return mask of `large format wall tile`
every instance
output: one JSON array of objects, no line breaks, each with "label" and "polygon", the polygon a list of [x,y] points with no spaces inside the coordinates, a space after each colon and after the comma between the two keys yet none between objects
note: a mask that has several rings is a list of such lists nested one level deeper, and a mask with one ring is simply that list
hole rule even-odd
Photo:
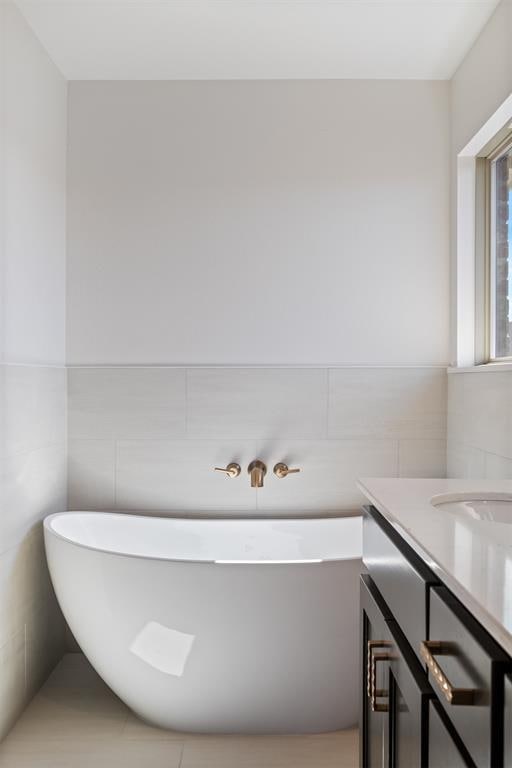
[{"label": "large format wall tile", "polygon": [[329,403],[329,438],[367,437],[444,439],[446,434],[446,370],[441,368],[343,368],[330,370]]},{"label": "large format wall tile", "polygon": [[66,457],[64,444],[56,444],[0,460],[1,515],[0,520],[0,553],[21,544],[24,538],[35,525],[40,524],[42,519],[48,514],[66,509]]},{"label": "large format wall tile", "polygon": [[115,507],[115,461],[116,445],[114,440],[96,440],[92,439],[82,440],[68,439],[68,509],[94,510],[109,509]]},{"label": "large format wall tile", "polygon": [[450,440],[497,455],[512,458],[512,372],[501,372],[487,371],[479,373],[454,373],[449,376],[448,429]]},{"label": "large format wall tile", "polygon": [[[340,510],[357,508],[363,500],[356,487],[356,477],[374,475],[445,476],[445,431],[446,373],[436,368],[367,368],[334,370],[297,368],[90,368],[71,369],[69,381],[69,507],[91,509],[223,510],[233,514],[238,510]],[[254,458],[262,458],[269,467],[264,489],[257,492],[250,489],[246,466]],[[272,476],[272,466],[279,460],[301,465],[303,473],[280,481]],[[243,476],[232,481],[212,471],[215,465],[224,466],[235,459],[242,465]]]},{"label": "large format wall tile", "polygon": [[[269,464],[269,475],[264,488],[258,492],[258,507],[262,510],[332,511],[359,508],[365,499],[356,486],[356,478],[368,476],[398,476],[398,451],[397,442],[393,440],[331,440],[327,441],[281,441],[281,449],[276,445],[268,452]],[[292,466],[299,466],[302,472],[280,479],[272,474],[273,463],[282,459]]]},{"label": "large format wall tile", "polygon": [[65,643],[65,627],[56,597],[52,590],[45,601],[35,606],[28,617],[26,628],[26,681],[27,695],[30,699],[37,691],[49,675],[62,656]]},{"label": "large format wall tile", "polygon": [[448,476],[455,477],[503,479],[512,479],[512,371],[498,371],[487,370],[479,372],[454,372],[448,378],[448,453],[447,462]]},{"label": "large format wall tile", "polygon": [[512,479],[512,459],[495,455],[490,453],[486,453],[485,458],[485,477],[489,479]]},{"label": "large format wall tile", "polygon": [[71,368],[68,372],[69,390],[69,430],[73,439],[99,438],[126,439],[172,439],[185,436],[186,406],[186,370],[177,368]]},{"label": "large format wall tile", "polygon": [[0,372],[0,457],[3,458],[41,448],[52,444],[64,442],[66,433],[66,372],[65,368],[53,367],[10,365],[1,365]]},{"label": "large format wall tile", "polygon": [[0,649],[0,742],[5,736],[21,713],[27,702],[25,667],[26,660],[25,649],[25,628],[23,627],[8,640]]},{"label": "large format wall tile", "polygon": [[50,610],[51,590],[42,543],[42,519],[46,514],[66,509],[66,402],[67,392],[65,358],[66,230],[66,162],[67,84],[13,2],[0,2],[0,155],[8,161],[1,164],[0,221],[0,631],[0,741],[26,704],[45,671],[35,674],[36,666],[30,663],[27,639],[36,611],[41,625],[51,627],[56,637],[56,654],[36,632],[32,640],[33,657],[39,659],[38,670],[50,669],[62,652],[64,623],[60,611]]},{"label": "large format wall tile", "polygon": [[8,730],[52,667],[57,663],[64,649],[64,623],[51,586],[44,549],[42,522],[45,515],[66,510],[66,440],[66,371],[64,367],[25,365],[1,365],[0,371],[0,740]]},{"label": "large format wall tile", "polygon": [[477,448],[460,443],[453,439],[449,438],[447,442],[447,476],[451,478],[484,478],[486,475],[486,456],[485,452]]},{"label": "large format wall tile", "polygon": [[[364,499],[356,487],[356,478],[362,476],[398,476],[398,449],[396,441],[381,440],[313,441],[287,441],[244,443],[241,450],[235,441],[206,441],[168,442],[144,441],[122,442],[118,443],[116,500],[118,508],[197,511],[210,509],[230,512],[263,510],[331,511],[358,508]],[[263,489],[251,489],[246,470],[249,460],[260,457],[268,466]],[[212,470],[215,465],[224,465],[231,460],[237,460],[244,469],[240,477],[229,479]],[[276,478],[272,472],[274,464],[283,459],[291,466],[300,466],[302,471],[283,479]]]},{"label": "large format wall tile", "polygon": [[[204,509],[240,511],[256,509],[256,494],[250,486],[246,468],[255,455],[256,448],[254,444],[219,440],[200,441],[191,440],[187,441],[120,441],[117,448],[116,487],[116,503],[119,508],[134,509],[184,510],[189,511]],[[214,470],[215,466],[225,467],[230,461],[236,461],[242,466],[243,472],[238,478],[230,478]]]},{"label": "large format wall tile", "polygon": [[38,525],[24,538],[20,545],[11,548],[0,555],[0,648],[19,628],[24,626],[27,617],[32,613],[35,608],[46,605],[53,592],[50,581],[44,548],[42,525]]},{"label": "large format wall tile", "polygon": [[327,369],[305,369],[197,368],[188,370],[188,436],[194,438],[238,438],[242,439],[265,438],[316,438],[326,437],[327,412]]},{"label": "large format wall tile", "polygon": [[399,440],[399,476],[413,478],[431,478],[433,477],[442,478],[446,476],[446,440],[425,440],[419,439],[409,440]]}]

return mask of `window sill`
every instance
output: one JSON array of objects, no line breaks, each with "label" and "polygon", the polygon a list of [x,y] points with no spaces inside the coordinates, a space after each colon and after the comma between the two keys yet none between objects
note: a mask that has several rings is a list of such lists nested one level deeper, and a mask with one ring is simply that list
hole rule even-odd
[{"label": "window sill", "polygon": [[447,370],[448,374],[467,373],[483,373],[512,372],[512,361],[508,362],[493,362],[471,366],[463,366],[459,367],[455,366],[449,366]]}]

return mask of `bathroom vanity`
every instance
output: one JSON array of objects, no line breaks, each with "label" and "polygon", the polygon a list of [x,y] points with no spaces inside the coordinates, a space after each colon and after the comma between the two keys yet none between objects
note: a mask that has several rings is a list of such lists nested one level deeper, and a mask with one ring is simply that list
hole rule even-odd
[{"label": "bathroom vanity", "polygon": [[361,481],[360,487],[371,502],[363,510],[363,553],[364,571],[360,583],[361,627],[361,739],[360,762],[362,768],[509,768],[512,764],[512,523],[512,506],[505,503],[512,484],[500,482],[499,494],[490,482],[376,479]]}]

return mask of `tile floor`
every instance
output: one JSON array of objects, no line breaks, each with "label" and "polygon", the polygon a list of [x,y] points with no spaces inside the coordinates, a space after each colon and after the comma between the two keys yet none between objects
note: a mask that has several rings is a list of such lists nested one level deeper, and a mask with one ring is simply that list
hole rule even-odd
[{"label": "tile floor", "polygon": [[182,734],[149,727],[136,718],[104,684],[91,668],[81,654],[68,654],[63,659],[0,747],[0,768],[135,768],[355,768],[358,764],[358,730],[316,735],[265,736],[217,736]]}]

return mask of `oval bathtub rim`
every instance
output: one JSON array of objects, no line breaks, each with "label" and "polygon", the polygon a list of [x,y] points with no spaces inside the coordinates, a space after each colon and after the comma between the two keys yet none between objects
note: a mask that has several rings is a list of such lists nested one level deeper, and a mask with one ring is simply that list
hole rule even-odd
[{"label": "oval bathtub rim", "polygon": [[[202,559],[163,557],[125,552],[117,552],[112,550],[86,544],[71,539],[57,532],[51,524],[54,519],[64,516],[76,514],[116,517],[123,517],[128,513],[107,511],[103,512],[92,510],[68,510],[47,515],[43,521],[44,532],[77,548],[120,558],[169,563],[224,566],[245,567],[273,566],[277,567],[318,566],[336,563],[351,562],[362,559],[362,553],[353,557],[336,557],[317,559],[283,560],[261,560],[255,561]],[[301,522],[305,520],[346,519],[361,518],[362,527],[362,516],[350,514],[345,516],[332,516],[304,518],[299,517],[239,518],[199,518],[204,521],[209,519],[225,521],[230,520],[263,520]],[[151,515],[129,514],[130,517],[144,520],[148,518],[163,520],[182,520],[191,518]]]}]

